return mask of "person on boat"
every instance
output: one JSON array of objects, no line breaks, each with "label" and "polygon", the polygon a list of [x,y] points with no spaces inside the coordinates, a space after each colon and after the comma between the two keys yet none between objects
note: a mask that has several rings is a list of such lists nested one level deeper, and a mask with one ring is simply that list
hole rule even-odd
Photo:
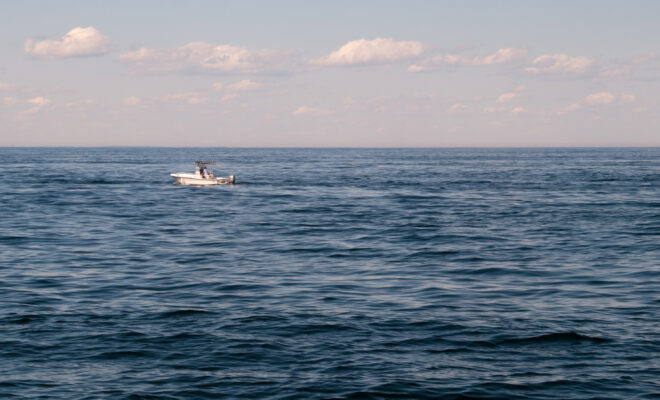
[{"label": "person on boat", "polygon": [[206,167],[205,166],[202,173],[202,177],[204,178],[208,177],[208,171]]}]

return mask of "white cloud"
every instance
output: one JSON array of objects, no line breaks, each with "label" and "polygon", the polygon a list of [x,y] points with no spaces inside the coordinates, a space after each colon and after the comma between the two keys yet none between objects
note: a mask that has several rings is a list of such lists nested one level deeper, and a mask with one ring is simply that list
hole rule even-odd
[{"label": "white cloud", "polygon": [[187,100],[188,104],[195,105],[199,104],[203,104],[207,102],[207,100],[206,98],[198,97],[189,97]]},{"label": "white cloud", "polygon": [[470,56],[451,54],[443,55],[439,55],[410,66],[408,72],[420,72],[434,70],[443,66],[480,66],[508,64],[523,60],[527,54],[527,50],[520,48],[502,48],[489,55],[483,56]]},{"label": "white cloud", "polygon": [[564,54],[556,54],[552,55],[543,55],[534,59],[530,67],[525,68],[525,71],[536,75],[545,74],[576,76],[587,74],[593,70],[596,66],[596,60],[585,56],[571,57]]},{"label": "white cloud", "polygon": [[296,115],[328,115],[332,114],[332,111],[322,109],[308,106],[300,106],[291,114]]},{"label": "white cloud", "polygon": [[48,105],[52,103],[52,101],[46,98],[42,97],[36,97],[28,100],[27,101],[28,104],[31,104],[37,107],[42,107]]},{"label": "white cloud", "polygon": [[557,112],[557,115],[563,115],[567,113],[577,111],[585,107],[590,107],[592,110],[602,106],[611,106],[632,103],[636,101],[636,97],[631,94],[623,94],[617,95],[604,91],[602,92],[594,93],[587,96],[580,102],[571,104],[564,109]]},{"label": "white cloud", "polygon": [[582,105],[578,103],[574,103],[568,106],[567,105],[566,111],[570,111],[569,112],[580,110],[578,109],[582,108]]},{"label": "white cloud", "polygon": [[390,64],[420,56],[425,51],[426,47],[423,43],[415,41],[396,41],[390,38],[377,38],[372,40],[362,39],[351,41],[346,44],[326,57],[311,61],[313,65],[323,66],[375,65]]},{"label": "white cloud", "polygon": [[582,108],[582,104],[578,103],[575,103],[571,104],[562,110],[556,112],[556,115],[560,115],[559,116],[572,112],[580,110]]},{"label": "white cloud", "polygon": [[208,99],[205,93],[197,92],[188,92],[186,93],[178,93],[164,96],[161,100],[165,102],[176,103],[183,103],[191,105],[197,105],[207,103]]},{"label": "white cloud", "polygon": [[25,119],[38,112],[43,108],[52,104],[52,100],[42,97],[34,97],[26,101],[27,105],[28,104],[32,106],[30,108],[19,113],[16,117],[18,120]]},{"label": "white cloud", "polygon": [[255,82],[248,79],[244,80],[242,80],[233,84],[229,86],[230,89],[234,91],[251,91],[256,90],[262,87],[264,85],[263,84],[259,82]]},{"label": "white cloud", "polygon": [[620,95],[619,96],[619,101],[622,103],[631,103],[636,101],[636,96],[635,96],[631,94],[622,94]]},{"label": "white cloud", "polygon": [[464,104],[460,103],[456,103],[454,104],[448,108],[447,113],[452,114],[461,114],[466,113],[469,109],[469,107]]},{"label": "white cloud", "polygon": [[610,104],[614,102],[616,98],[612,93],[606,92],[598,92],[600,93],[595,93],[587,96],[584,101],[585,104],[593,106],[606,105]]},{"label": "white cloud", "polygon": [[5,82],[0,81],[0,91],[6,91],[13,90],[15,87],[16,86]]},{"label": "white cloud", "polygon": [[505,64],[513,62],[519,60],[523,58],[527,55],[527,50],[519,48],[501,48],[494,53],[490,55],[483,57],[476,57],[472,60],[474,65],[488,65]]},{"label": "white cloud", "polygon": [[520,97],[520,93],[511,92],[507,92],[509,93],[504,93],[499,96],[496,101],[498,103],[509,103],[515,100]]},{"label": "white cloud", "polygon": [[87,27],[77,27],[72,29],[61,38],[56,40],[48,40],[36,41],[32,39],[28,39],[25,43],[24,48],[26,54],[33,57],[54,59],[70,57],[100,55],[106,53],[110,50],[110,43],[109,39],[92,26]]},{"label": "white cloud", "polygon": [[452,66],[463,65],[472,65],[472,58],[466,56],[458,55],[439,55],[423,61],[418,64],[411,65],[408,69],[409,72],[422,72],[436,69],[444,65]]},{"label": "white cloud", "polygon": [[165,104],[171,104],[198,105],[207,103],[209,99],[208,97],[208,93],[202,92],[184,92],[182,93],[176,93],[153,97],[142,98],[134,96],[127,97],[123,101],[123,105],[132,107],[139,106],[144,106],[148,107],[159,106]]},{"label": "white cloud", "polygon": [[249,79],[244,80],[239,81],[229,84],[224,84],[221,82],[217,82],[212,85],[212,88],[216,91],[222,92],[226,93],[219,99],[224,102],[238,98],[243,94],[260,90],[266,85],[260,82],[253,81]]},{"label": "white cloud", "polygon": [[518,107],[514,107],[511,111],[511,114],[517,115],[516,114],[526,113],[527,111],[526,109],[520,106],[516,106]]},{"label": "white cloud", "polygon": [[142,101],[139,97],[131,96],[129,97],[128,97],[123,100],[123,104],[128,106],[132,106],[139,105]]},{"label": "white cloud", "polygon": [[284,71],[291,68],[293,52],[286,50],[273,50],[267,49],[252,51],[245,48],[229,45],[215,45],[203,42],[192,42],[174,49],[160,50],[143,47],[137,50],[125,52],[118,57],[119,61],[131,66],[132,72],[161,72],[184,71],[215,73],[270,73]]}]

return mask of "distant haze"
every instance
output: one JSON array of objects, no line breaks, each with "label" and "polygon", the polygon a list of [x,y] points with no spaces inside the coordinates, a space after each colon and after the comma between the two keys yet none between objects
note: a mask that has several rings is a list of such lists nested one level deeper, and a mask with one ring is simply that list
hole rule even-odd
[{"label": "distant haze", "polygon": [[660,146],[660,2],[654,1],[502,1],[386,1],[178,2],[162,1],[66,2],[6,2],[2,7],[0,58],[0,146],[210,146],[283,147]]}]

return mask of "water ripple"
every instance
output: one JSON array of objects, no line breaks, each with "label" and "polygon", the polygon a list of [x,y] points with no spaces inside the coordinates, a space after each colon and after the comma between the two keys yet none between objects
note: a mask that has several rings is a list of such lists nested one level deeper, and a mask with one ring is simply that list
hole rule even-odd
[{"label": "water ripple", "polygon": [[[127,148],[63,149],[0,148],[0,165],[6,178],[0,193],[0,331],[0,398],[24,399],[215,399],[258,398],[281,399],[650,399],[659,397],[660,311],[660,213],[660,149],[203,149]],[[202,158],[220,160],[217,173],[237,175],[238,184],[200,188],[173,185],[168,173],[191,168],[191,160]],[[24,174],[29,167],[40,174]]]}]

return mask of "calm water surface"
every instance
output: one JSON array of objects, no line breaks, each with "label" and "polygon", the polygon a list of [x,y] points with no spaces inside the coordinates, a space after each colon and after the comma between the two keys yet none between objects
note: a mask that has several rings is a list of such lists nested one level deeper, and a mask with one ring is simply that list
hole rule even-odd
[{"label": "calm water surface", "polygon": [[[0,148],[0,388],[0,398],[33,399],[642,399],[660,399],[660,149],[431,149],[427,150],[84,148],[32,149]],[[216,159],[216,174],[236,174],[238,184],[209,187],[174,186],[168,173],[191,170],[195,159]]]}]

